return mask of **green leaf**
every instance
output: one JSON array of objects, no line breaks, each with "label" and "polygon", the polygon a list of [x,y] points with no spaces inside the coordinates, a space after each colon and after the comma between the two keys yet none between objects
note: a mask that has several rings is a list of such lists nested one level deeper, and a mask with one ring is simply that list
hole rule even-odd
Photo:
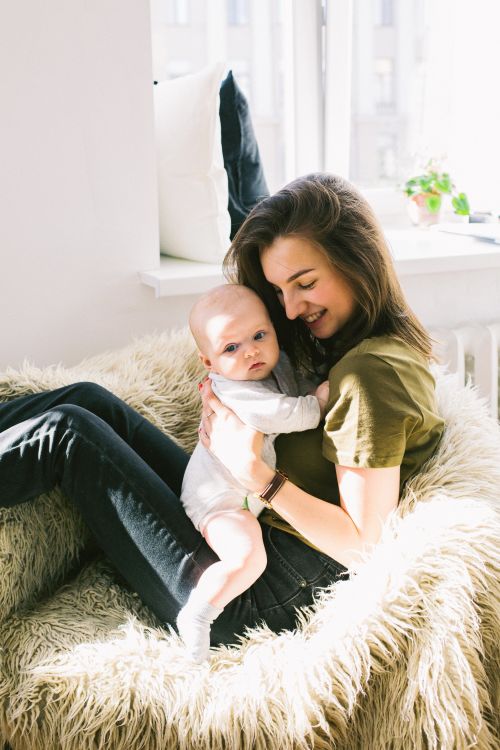
[{"label": "green leaf", "polygon": [[465,193],[459,193],[458,196],[452,197],[452,205],[457,215],[470,215],[470,207],[468,199]]},{"label": "green leaf", "polygon": [[430,192],[432,189],[432,178],[429,176],[423,175],[418,178],[419,183],[421,190],[421,192]]},{"label": "green leaf", "polygon": [[425,203],[429,213],[436,214],[440,210],[442,199],[440,195],[433,194],[426,196]]},{"label": "green leaf", "polygon": [[412,178],[406,181],[404,188],[405,188],[405,193],[409,196],[420,193],[420,186],[419,182],[417,178]]},{"label": "green leaf", "polygon": [[451,193],[452,189],[452,183],[449,174],[445,173],[437,177],[435,184],[435,186],[441,193],[445,193],[447,194]]}]

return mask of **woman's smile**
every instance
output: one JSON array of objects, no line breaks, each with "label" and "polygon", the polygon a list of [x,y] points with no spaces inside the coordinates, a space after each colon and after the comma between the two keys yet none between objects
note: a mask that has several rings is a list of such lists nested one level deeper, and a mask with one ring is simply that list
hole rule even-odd
[{"label": "woman's smile", "polygon": [[306,316],[302,316],[301,318],[307,325],[312,326],[320,319],[322,318],[326,311],[327,310],[322,310],[320,311]]}]

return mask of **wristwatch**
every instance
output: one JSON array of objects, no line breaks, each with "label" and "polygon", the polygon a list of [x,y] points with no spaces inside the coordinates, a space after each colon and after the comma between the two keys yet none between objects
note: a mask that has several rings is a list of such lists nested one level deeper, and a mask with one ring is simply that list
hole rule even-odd
[{"label": "wristwatch", "polygon": [[288,477],[285,473],[278,469],[277,469],[272,479],[260,493],[254,492],[254,497],[261,501],[267,508],[272,509],[273,507],[271,502],[277,493],[288,479]]}]

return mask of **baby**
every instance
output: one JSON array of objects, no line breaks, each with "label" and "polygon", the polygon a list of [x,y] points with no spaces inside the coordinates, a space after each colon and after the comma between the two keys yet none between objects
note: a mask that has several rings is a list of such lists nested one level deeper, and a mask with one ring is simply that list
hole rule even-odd
[{"label": "baby", "polygon": [[[229,284],[214,288],[198,300],[191,312],[189,324],[199,350],[199,356],[209,374],[214,392],[242,421],[265,434],[262,457],[271,468],[275,468],[276,459],[273,442],[278,433],[300,431],[315,428],[324,414],[328,397],[328,382],[323,383],[315,389],[315,395],[300,396],[296,379],[289,360],[279,348],[276,334],[264,304],[255,292],[241,285]],[[181,497],[186,512],[220,559],[204,571],[177,619],[177,628],[193,659],[200,663],[208,657],[211,624],[229,602],[249,587],[263,572],[267,563],[260,525],[256,518],[265,506],[254,495],[238,483],[224,466],[199,442],[195,448],[184,476]]]}]

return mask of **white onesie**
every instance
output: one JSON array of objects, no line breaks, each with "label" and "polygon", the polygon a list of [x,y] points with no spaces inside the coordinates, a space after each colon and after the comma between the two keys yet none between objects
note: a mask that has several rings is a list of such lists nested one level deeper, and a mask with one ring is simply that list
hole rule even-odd
[{"label": "white onesie", "polygon": [[[223,403],[232,409],[243,422],[264,433],[262,458],[271,468],[275,468],[276,460],[274,441],[278,434],[312,429],[318,426],[320,419],[320,410],[317,398],[311,395],[299,396],[299,385],[288,357],[281,351],[279,361],[270,377],[259,381],[235,381],[216,374],[210,374],[213,390]],[[182,485],[181,500],[194,525],[202,532],[209,516],[220,511],[241,509],[247,503],[250,511],[257,517],[265,506],[249,490],[236,481],[227,469],[199,441],[187,466]]]}]

